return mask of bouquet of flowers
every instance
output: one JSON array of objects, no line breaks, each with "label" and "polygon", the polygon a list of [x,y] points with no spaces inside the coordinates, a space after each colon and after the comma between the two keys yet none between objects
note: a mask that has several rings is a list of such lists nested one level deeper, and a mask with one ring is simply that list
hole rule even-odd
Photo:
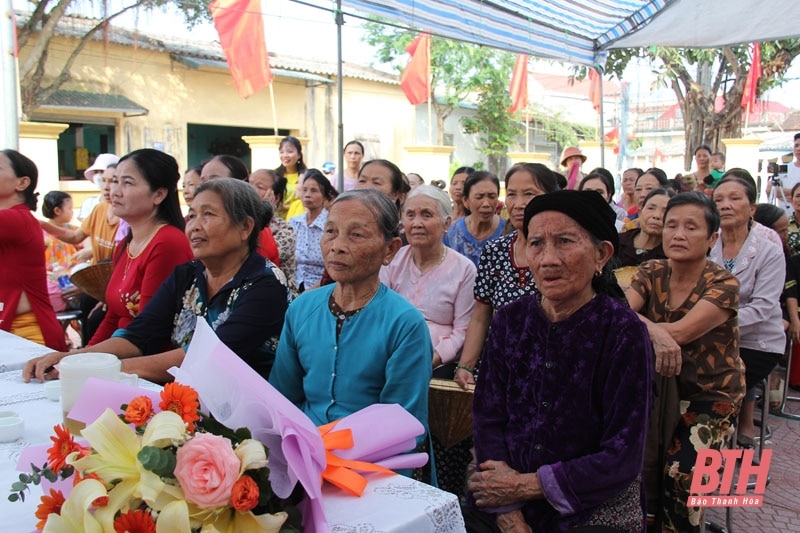
[{"label": "bouquet of flowers", "polygon": [[52,488],[43,496],[35,516],[40,519],[37,528],[46,532],[109,532],[154,533],[184,531],[254,533],[301,530],[299,513],[293,503],[279,498],[273,493],[269,478],[267,449],[244,428],[232,430],[201,412],[197,391],[178,382],[164,386],[157,408],[148,395],[137,396],[121,407],[123,414],[117,415],[109,408],[81,432],[88,445],[77,442],[64,426],[56,426],[46,465],[20,477],[12,486],[11,501],[23,499],[30,483],[37,484],[43,480],[72,479],[73,485],[68,495]]},{"label": "bouquet of flowers", "polygon": [[[170,370],[177,383],[166,385],[161,393],[89,377],[68,418],[88,425],[82,432],[86,445],[74,441],[65,428],[57,427],[52,447],[32,446],[23,451],[18,464],[20,471],[48,460],[46,466],[20,475],[20,481],[13,484],[10,499],[23,499],[29,483],[38,484],[42,479],[71,478],[75,485],[66,498],[55,490],[46,495],[37,515],[45,532],[156,532],[247,533],[301,530],[310,533],[330,532],[322,499],[323,481],[357,497],[363,493],[369,481],[364,475],[391,475],[393,470],[417,468],[428,462],[427,453],[413,453],[417,437],[424,434],[424,426],[398,404],[374,404],[320,428],[223,344],[204,321],[198,321],[192,342],[180,367]],[[111,408],[122,405],[118,415]]]}]

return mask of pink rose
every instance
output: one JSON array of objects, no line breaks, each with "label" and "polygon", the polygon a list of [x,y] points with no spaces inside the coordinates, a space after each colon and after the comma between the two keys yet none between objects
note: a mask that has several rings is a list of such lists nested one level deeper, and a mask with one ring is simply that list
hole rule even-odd
[{"label": "pink rose", "polygon": [[176,456],[177,462],[174,474],[183,489],[186,499],[202,508],[212,508],[230,505],[232,488],[239,476],[240,460],[235,454],[229,439],[208,433],[198,433],[178,450]]}]

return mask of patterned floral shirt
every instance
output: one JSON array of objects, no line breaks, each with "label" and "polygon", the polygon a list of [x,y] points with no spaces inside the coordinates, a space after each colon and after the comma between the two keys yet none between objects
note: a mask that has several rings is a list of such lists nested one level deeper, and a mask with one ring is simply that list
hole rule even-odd
[{"label": "patterned floral shirt", "polygon": [[640,313],[653,322],[669,323],[679,321],[702,299],[720,308],[732,311],[727,321],[693,341],[681,346],[683,361],[679,377],[680,399],[690,401],[724,401],[738,403],[744,396],[744,365],[739,356],[739,330],[737,312],[739,304],[739,283],[736,277],[712,261],[707,261],[706,266],[694,289],[680,307],[671,310],[668,304],[670,271],[668,260],[654,260],[642,263],[629,286],[645,300]]},{"label": "patterned floral shirt", "polygon": [[220,340],[266,379],[271,370],[290,295],[284,275],[278,267],[258,254],[252,253],[237,273],[214,297],[209,299],[204,266],[198,259],[179,266],[151,299],[151,304],[124,329],[118,330],[113,336],[124,338],[134,344],[147,356],[180,347],[187,349],[191,341],[198,317],[203,318],[214,329]]},{"label": "patterned floral shirt", "polygon": [[294,282],[297,266],[295,255],[296,251],[296,235],[294,230],[287,221],[278,216],[274,216],[270,224],[270,228],[279,253],[280,267],[290,285],[291,292],[296,293],[296,289]]},{"label": "patterned floral shirt", "polygon": [[[68,272],[74,264],[73,256],[78,250],[83,248],[82,244],[74,245],[63,242],[47,233],[43,231],[45,247],[45,258],[49,281],[56,281],[61,270]],[[76,229],[76,226],[67,223],[64,228],[70,230]]]},{"label": "patterned floral shirt", "polygon": [[495,310],[522,297],[536,292],[536,286],[531,272],[528,267],[519,267],[514,263],[513,252],[518,233],[514,231],[513,233],[486,243],[480,257],[474,291],[474,299],[491,306]]}]

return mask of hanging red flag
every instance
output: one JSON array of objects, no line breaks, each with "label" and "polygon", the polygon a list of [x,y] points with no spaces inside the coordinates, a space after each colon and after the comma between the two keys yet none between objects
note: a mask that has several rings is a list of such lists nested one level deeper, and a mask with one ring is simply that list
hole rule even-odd
[{"label": "hanging red flag", "polygon": [[224,52],[239,95],[245,99],[271,83],[273,79],[269,63],[265,39],[261,5],[261,0],[214,0],[209,7]]},{"label": "hanging red flag", "polygon": [[426,33],[421,33],[406,47],[406,51],[412,56],[400,78],[400,85],[403,91],[412,105],[417,105],[428,101],[431,92],[430,81],[430,34]]},{"label": "hanging red flag", "polygon": [[602,95],[601,82],[601,76],[594,68],[590,68],[588,76],[590,81],[589,92],[589,97],[595,110],[600,111]]},{"label": "hanging red flag", "polygon": [[662,152],[657,148],[656,147],[654,151],[653,162],[653,167],[657,166],[658,162],[662,162],[666,160],[666,155]]},{"label": "hanging red flag", "polygon": [[528,92],[527,88],[528,76],[528,55],[524,54],[518,54],[516,60],[512,73],[510,82],[509,91],[512,103],[508,110],[512,114],[519,110],[524,109],[528,106]]},{"label": "hanging red flag", "polygon": [[742,95],[741,106],[742,108],[751,110],[755,108],[757,88],[758,81],[762,75],[761,60],[760,45],[757,41],[753,46],[751,65],[745,84]]}]

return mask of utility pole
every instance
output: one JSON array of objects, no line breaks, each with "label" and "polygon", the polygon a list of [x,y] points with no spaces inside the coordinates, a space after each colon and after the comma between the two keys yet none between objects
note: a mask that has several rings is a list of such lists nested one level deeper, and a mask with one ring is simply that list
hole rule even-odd
[{"label": "utility pole", "polygon": [[19,149],[19,89],[18,84],[15,31],[15,15],[13,9],[12,0],[0,0],[2,4],[2,15],[0,19],[0,92],[3,96],[0,105],[0,122],[2,126],[0,130],[0,149],[8,148]]}]

